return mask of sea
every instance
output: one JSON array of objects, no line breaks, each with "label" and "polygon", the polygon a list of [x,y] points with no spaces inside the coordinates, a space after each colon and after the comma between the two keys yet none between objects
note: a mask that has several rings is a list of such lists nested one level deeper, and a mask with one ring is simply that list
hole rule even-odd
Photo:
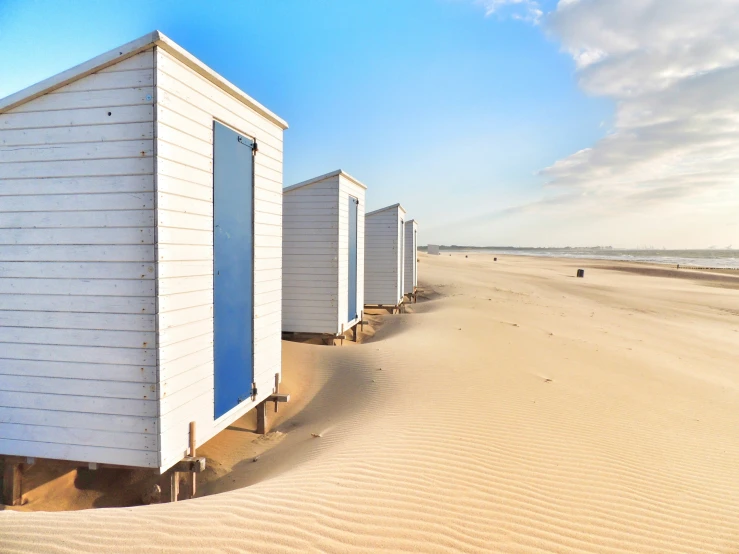
[{"label": "sea", "polygon": [[441,246],[441,251],[473,251],[504,255],[541,256],[563,258],[607,260],[634,262],[645,262],[676,266],[703,267],[721,269],[739,269],[739,249],[672,250],[646,249],[588,248],[527,248],[505,247],[483,247]]}]

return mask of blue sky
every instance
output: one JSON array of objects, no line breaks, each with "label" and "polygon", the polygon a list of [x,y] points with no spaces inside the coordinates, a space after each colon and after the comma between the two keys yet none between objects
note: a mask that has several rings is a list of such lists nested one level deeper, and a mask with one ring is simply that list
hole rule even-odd
[{"label": "blue sky", "polygon": [[528,0],[510,7],[511,0],[379,0],[356,1],[302,0],[180,1],[176,2],[126,1],[0,0],[0,96],[6,95],[157,28],[290,123],[285,136],[284,185],[341,167],[369,185],[367,208],[372,209],[400,201],[419,221],[428,241],[471,244],[557,245],[599,242],[619,244],[613,228],[584,239],[575,226],[585,213],[541,212],[541,206],[562,206],[570,189],[552,192],[544,183],[562,175],[542,176],[538,172],[603,139],[611,127],[618,98],[608,94],[594,94],[580,83],[576,56],[562,46],[567,38],[552,31],[545,20],[535,24],[517,19],[532,4],[547,14],[557,9],[556,3]]}]

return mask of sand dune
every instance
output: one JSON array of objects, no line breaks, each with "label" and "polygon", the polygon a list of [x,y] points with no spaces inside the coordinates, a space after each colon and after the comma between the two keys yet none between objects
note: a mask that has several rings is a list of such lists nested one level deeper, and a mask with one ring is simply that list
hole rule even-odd
[{"label": "sand dune", "polygon": [[419,276],[431,298],[412,307],[414,313],[386,317],[370,342],[341,349],[285,342],[286,378],[300,394],[290,412],[284,412],[272,444],[254,463],[251,437],[229,458],[235,439],[224,436],[204,448],[223,463],[207,486],[225,492],[171,505],[56,513],[0,512],[0,552],[284,552],[384,550],[430,552],[737,552],[739,548],[739,451],[735,421],[739,395],[739,291],[702,281],[613,271],[588,261],[585,280],[573,278],[578,261],[507,257],[495,262],[485,254],[458,255],[421,258]]}]

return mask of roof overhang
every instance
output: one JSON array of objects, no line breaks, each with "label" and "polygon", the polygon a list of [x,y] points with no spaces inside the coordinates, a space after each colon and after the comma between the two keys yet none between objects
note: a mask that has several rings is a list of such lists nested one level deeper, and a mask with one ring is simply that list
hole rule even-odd
[{"label": "roof overhang", "polygon": [[367,186],[341,169],[339,169],[332,172],[309,179],[287,187],[283,189],[283,192],[287,192],[295,190],[299,188],[323,181],[337,176],[341,176],[349,180],[355,184],[366,190]]},{"label": "roof overhang", "polygon": [[406,214],[406,210],[402,207],[400,203],[394,204],[365,214],[365,218],[388,210],[394,209],[398,209],[404,215]]},{"label": "roof overhang", "polygon": [[283,129],[288,129],[288,124],[282,119],[218,74],[159,31],[155,31],[85,62],[0,100],[0,113],[4,112],[103,69],[155,46],[160,47],[184,64],[264,117]]}]

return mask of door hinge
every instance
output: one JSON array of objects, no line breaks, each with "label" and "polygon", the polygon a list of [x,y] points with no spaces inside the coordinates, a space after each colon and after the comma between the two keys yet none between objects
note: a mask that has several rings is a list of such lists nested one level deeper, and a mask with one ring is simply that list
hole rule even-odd
[{"label": "door hinge", "polygon": [[253,382],[252,385],[252,390],[251,394],[252,396],[252,400],[255,400],[257,395],[257,387],[255,382]]}]

